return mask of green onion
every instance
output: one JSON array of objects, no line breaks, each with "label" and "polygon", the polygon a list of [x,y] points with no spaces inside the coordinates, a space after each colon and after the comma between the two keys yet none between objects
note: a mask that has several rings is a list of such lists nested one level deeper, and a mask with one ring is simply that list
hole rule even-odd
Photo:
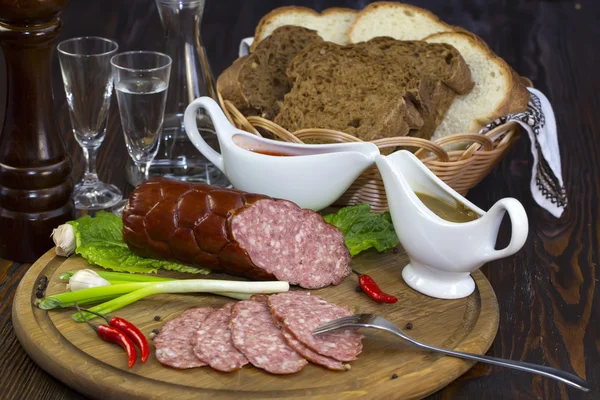
[{"label": "green onion", "polygon": [[49,310],[59,308],[73,307],[75,302],[81,304],[89,304],[95,302],[102,301],[109,296],[113,297],[125,294],[146,287],[159,284],[158,282],[137,282],[118,285],[114,285],[97,287],[70,292],[66,292],[49,296],[40,303],[38,307],[44,310]]},{"label": "green onion", "polygon": [[[135,283],[141,283],[143,282],[139,282],[123,281],[109,280],[108,282],[112,285],[119,285]],[[146,282],[149,283],[154,283],[152,282]]]},{"label": "green onion", "polygon": [[[106,315],[146,297],[151,295],[171,293],[194,293],[207,292],[226,295],[237,294],[235,295],[244,294],[248,295],[260,293],[274,293],[285,292],[289,290],[289,286],[288,282],[275,281],[265,282],[228,281],[222,280],[195,279],[188,280],[179,280],[157,283],[134,291],[91,308],[90,311]],[[80,322],[85,322],[80,314],[76,313],[72,317],[73,320]],[[84,313],[85,319],[94,319],[95,315],[88,313]],[[117,285],[116,287],[127,285]]]},{"label": "green onion", "polygon": [[217,292],[219,293],[214,293],[212,294],[217,294],[223,296],[228,297],[239,300],[246,300],[250,299],[253,294],[246,293],[226,292]]},{"label": "green onion", "polygon": [[72,275],[73,275],[78,271],[76,270],[70,270],[60,275],[60,277],[59,277],[61,280],[68,281]]},{"label": "green onion", "polygon": [[[109,282],[116,281],[141,282],[154,282],[171,281],[176,279],[163,277],[145,275],[141,274],[127,273],[112,272],[106,271],[95,271],[98,275]],[[60,278],[61,280],[68,281],[72,275],[79,271],[77,270],[70,270],[61,275]]]}]

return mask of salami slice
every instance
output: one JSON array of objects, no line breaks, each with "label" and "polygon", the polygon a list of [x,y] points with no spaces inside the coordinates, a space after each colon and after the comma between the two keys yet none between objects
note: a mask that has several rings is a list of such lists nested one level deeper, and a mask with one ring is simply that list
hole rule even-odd
[{"label": "salami slice", "polygon": [[304,345],[315,352],[339,361],[354,361],[362,349],[362,335],[355,330],[345,330],[313,337],[312,332],[320,325],[331,320],[353,314],[349,310],[330,303],[318,296],[313,296],[308,293],[293,291],[270,296],[268,301],[274,316],[283,322],[283,326],[299,341]]},{"label": "salami slice", "polygon": [[155,337],[153,343],[157,360],[164,365],[179,369],[185,369],[205,366],[206,364],[200,360],[195,356],[191,342],[192,337],[199,328],[209,314],[213,313],[213,308],[205,307],[207,308],[196,308],[185,311],[182,315],[165,323],[161,329],[159,334]]},{"label": "salami slice", "polygon": [[284,327],[282,331],[284,338],[290,347],[294,349],[300,355],[311,362],[325,367],[331,370],[346,370],[346,369],[343,363],[330,357],[324,356],[313,351],[309,348],[305,346],[300,342],[290,333],[288,329]]},{"label": "salami slice", "polygon": [[214,369],[224,372],[236,371],[249,362],[245,356],[234,347],[231,338],[231,331],[229,327],[229,320],[233,303],[228,303],[208,316],[202,325],[197,331],[192,340],[194,355]]},{"label": "salami slice", "polygon": [[273,374],[291,374],[299,371],[307,365],[307,361],[303,358],[287,344],[280,329],[275,325],[265,296],[254,296],[252,300],[240,301],[233,306],[230,323],[232,340],[235,347],[244,354],[251,364]]}]

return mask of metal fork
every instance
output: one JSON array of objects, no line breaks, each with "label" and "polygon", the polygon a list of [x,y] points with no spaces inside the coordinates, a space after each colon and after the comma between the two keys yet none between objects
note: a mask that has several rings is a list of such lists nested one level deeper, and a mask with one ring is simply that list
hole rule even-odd
[{"label": "metal fork", "polygon": [[519,361],[508,360],[494,357],[479,355],[440,348],[422,343],[408,336],[392,322],[382,317],[371,314],[356,314],[356,315],[345,317],[330,321],[319,326],[313,332],[313,336],[347,328],[373,328],[383,330],[396,335],[420,348],[441,353],[452,356],[515,369],[536,374],[555,379],[578,389],[586,392],[590,390],[589,384],[584,380],[573,374],[553,368]]}]

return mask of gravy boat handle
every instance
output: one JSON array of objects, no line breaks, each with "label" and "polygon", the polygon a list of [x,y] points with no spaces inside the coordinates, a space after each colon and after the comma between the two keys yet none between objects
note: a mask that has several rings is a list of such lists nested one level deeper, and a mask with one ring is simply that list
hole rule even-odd
[{"label": "gravy boat handle", "polygon": [[[481,224],[490,224],[490,243],[484,257],[486,262],[503,258],[513,255],[523,247],[528,235],[528,220],[527,215],[521,203],[517,200],[513,198],[505,198],[496,202],[480,220]],[[505,248],[498,250],[494,249],[501,222],[505,213],[508,213],[511,223],[511,237],[510,242]]]},{"label": "gravy boat handle", "polygon": [[221,147],[227,144],[222,141],[230,140],[235,129],[229,122],[218,104],[211,97],[200,97],[189,104],[185,111],[184,118],[184,124],[185,130],[191,142],[203,155],[219,169],[224,172],[224,167],[223,156],[208,145],[202,137],[198,129],[196,120],[197,110],[201,108],[205,110],[212,120]]}]

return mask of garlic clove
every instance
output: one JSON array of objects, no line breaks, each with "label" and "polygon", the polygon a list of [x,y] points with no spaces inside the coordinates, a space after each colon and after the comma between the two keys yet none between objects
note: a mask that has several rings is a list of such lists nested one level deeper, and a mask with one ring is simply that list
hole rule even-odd
[{"label": "garlic clove", "polygon": [[70,291],[75,291],[89,288],[105,286],[109,286],[111,284],[109,282],[101,277],[94,271],[90,269],[84,269],[78,271],[70,277],[67,287]]},{"label": "garlic clove", "polygon": [[52,230],[51,236],[53,239],[55,246],[55,251],[57,255],[64,257],[68,257],[74,252],[76,248],[76,244],[75,231],[74,227],[69,224],[62,224],[57,228]]}]

